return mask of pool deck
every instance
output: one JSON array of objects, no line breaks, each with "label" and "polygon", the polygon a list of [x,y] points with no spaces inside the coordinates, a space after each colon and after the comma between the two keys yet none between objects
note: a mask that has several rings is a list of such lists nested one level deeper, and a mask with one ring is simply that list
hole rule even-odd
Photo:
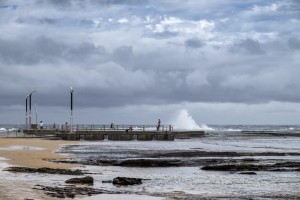
[{"label": "pool deck", "polygon": [[102,140],[125,141],[129,141],[133,140],[144,141],[150,141],[154,140],[161,141],[172,141],[175,139],[186,139],[191,138],[200,137],[204,136],[204,131],[151,131],[135,130],[131,131],[125,130],[78,130],[75,132],[71,133],[65,130],[50,130],[44,129],[40,130],[36,129],[27,129],[22,131],[28,135],[33,135],[42,137],[50,136],[62,139],[63,140]]}]

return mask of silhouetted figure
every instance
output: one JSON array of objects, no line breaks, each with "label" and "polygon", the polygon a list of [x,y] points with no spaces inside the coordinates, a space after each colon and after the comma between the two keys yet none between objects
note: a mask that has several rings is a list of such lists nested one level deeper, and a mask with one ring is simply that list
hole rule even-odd
[{"label": "silhouetted figure", "polygon": [[66,121],[65,125],[65,129],[67,133],[68,131],[68,123]]},{"label": "silhouetted figure", "polygon": [[114,128],[114,124],[112,123],[111,122],[110,128],[113,129]]},{"label": "silhouetted figure", "polygon": [[43,129],[43,123],[44,122],[40,121],[40,129]]},{"label": "silhouetted figure", "polygon": [[158,119],[157,130],[158,132],[160,129],[161,123],[160,119]]}]

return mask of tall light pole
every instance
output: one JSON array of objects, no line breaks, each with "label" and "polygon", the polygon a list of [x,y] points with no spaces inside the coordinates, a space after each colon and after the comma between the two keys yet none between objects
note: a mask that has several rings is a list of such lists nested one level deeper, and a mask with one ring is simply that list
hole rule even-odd
[{"label": "tall light pole", "polygon": [[71,100],[70,105],[70,132],[73,133],[73,93],[74,91],[71,86],[70,95],[71,99],[69,100]]},{"label": "tall light pole", "polygon": [[31,97],[34,92],[36,92],[36,90],[33,90],[33,92],[32,90],[28,96],[29,96],[29,117],[28,115],[29,120],[28,125],[28,129],[31,129]]},{"label": "tall light pole", "polygon": [[37,125],[37,102],[35,102],[35,120],[36,118],[35,122]]},{"label": "tall light pole", "polygon": [[25,120],[26,118],[25,122],[26,120],[26,126],[28,129],[28,94],[26,97],[26,113]]}]

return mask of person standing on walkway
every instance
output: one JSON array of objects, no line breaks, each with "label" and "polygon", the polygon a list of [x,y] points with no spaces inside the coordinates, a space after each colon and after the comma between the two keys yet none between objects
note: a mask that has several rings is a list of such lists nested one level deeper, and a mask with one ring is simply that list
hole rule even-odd
[{"label": "person standing on walkway", "polygon": [[157,130],[158,132],[160,129],[161,123],[160,119],[158,119]]},{"label": "person standing on walkway", "polygon": [[43,129],[43,121],[40,121],[40,129]]}]

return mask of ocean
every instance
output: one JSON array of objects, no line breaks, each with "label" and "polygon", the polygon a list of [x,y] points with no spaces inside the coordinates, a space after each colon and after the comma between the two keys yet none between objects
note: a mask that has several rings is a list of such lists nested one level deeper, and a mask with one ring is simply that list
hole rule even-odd
[{"label": "ocean", "polygon": [[[200,125],[200,129],[205,131],[205,135],[199,138],[183,139],[175,139],[175,141],[108,141],[110,140],[88,142],[83,140],[77,145],[65,146],[60,149],[58,153],[65,154],[68,158],[64,162],[78,163],[83,165],[83,169],[91,172],[95,181],[93,187],[103,189],[112,194],[120,194],[139,199],[150,199],[154,197],[161,199],[300,199],[300,125],[279,125],[275,126],[265,125]],[[282,166],[274,169],[252,170],[256,174],[242,174],[238,171],[225,171],[203,170],[203,166],[221,164]],[[49,181],[49,176],[36,174],[28,176],[23,174],[17,178],[31,179],[45,185],[56,185],[67,178],[55,174]],[[109,182],[117,176],[139,178],[143,179],[143,184],[130,186],[115,186]],[[17,127],[2,125],[0,130],[13,130]],[[89,197],[83,199],[101,199],[99,195]],[[293,163],[293,167],[285,163]],[[2,135],[8,132],[2,131]]]}]

